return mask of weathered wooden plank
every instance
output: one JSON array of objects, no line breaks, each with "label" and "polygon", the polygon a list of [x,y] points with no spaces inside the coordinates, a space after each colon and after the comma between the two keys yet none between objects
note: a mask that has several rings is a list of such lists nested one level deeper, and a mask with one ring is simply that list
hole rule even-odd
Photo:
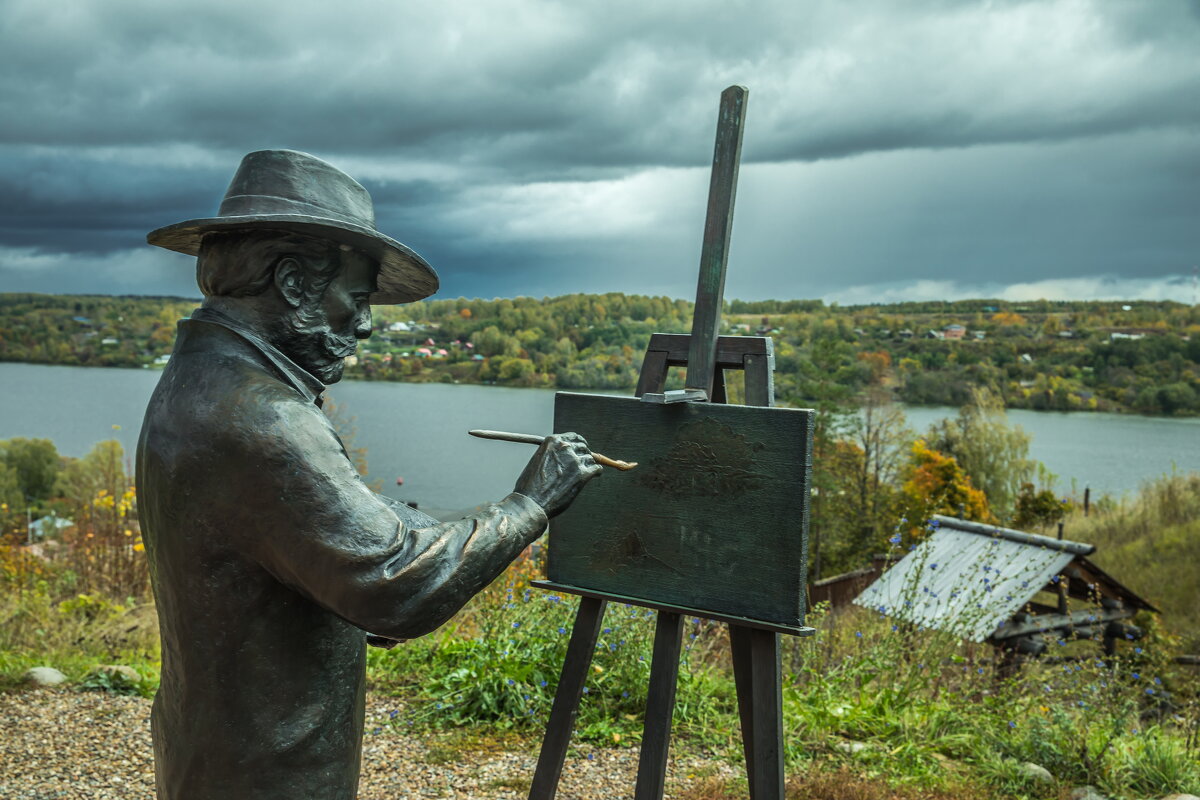
[{"label": "weathered wooden plank", "polygon": [[748,783],[749,793],[752,800],[755,796],[754,780],[755,776],[754,738],[753,669],[750,629],[736,624],[730,624],[728,631],[736,692]]},{"label": "weathered wooden plank", "polygon": [[648,393],[659,393],[664,391],[668,368],[667,358],[669,353],[663,349],[652,349],[648,349],[644,358],[634,396],[640,397]]},{"label": "weathered wooden plank", "polygon": [[747,354],[744,358],[745,390],[745,404],[752,406],[774,406],[774,392],[772,355]]},{"label": "weathered wooden plank", "polygon": [[606,604],[604,600],[596,598],[584,598],[580,603],[569,642],[560,679],[529,794],[529,800],[553,800],[556,793],[578,707],[600,631]]},{"label": "weathered wooden plank", "polygon": [[752,762],[748,764],[749,782],[752,787],[751,800],[783,800],[784,794],[782,685],[781,678],[782,673],[781,652],[779,634],[751,629],[746,632],[750,640],[752,726],[750,731],[743,729],[743,736],[752,740]]},{"label": "weathered wooden plank", "polygon": [[1105,597],[1120,600],[1127,608],[1142,609],[1160,613],[1158,609],[1117,580],[1087,558],[1080,556],[1073,560],[1070,568],[1079,570],[1079,576],[1083,579],[1077,583],[1073,581],[1073,586],[1077,586],[1089,600],[1095,593],[1095,588]]},{"label": "weathered wooden plank", "polygon": [[710,402],[722,404],[727,403],[726,381],[724,368],[715,370],[711,393],[709,398]]},{"label": "weathered wooden plank", "polygon": [[635,800],[662,800],[670,739],[671,722],[675,700],[681,645],[682,615],[669,612],[660,612],[657,619],[649,685],[647,705],[635,792]]},{"label": "weathered wooden plank", "polygon": [[548,577],[557,583],[694,609],[755,620],[795,629],[803,625],[812,415],[808,410],[704,404],[649,405],[630,398],[561,393],[556,398],[555,431],[579,431],[594,449],[618,453],[641,466],[627,473],[608,473],[588,486],[568,511],[551,522]]},{"label": "weathered wooden plank", "polygon": [[748,93],[746,87],[730,86],[722,93],[720,105],[705,225],[685,387],[707,391],[710,397],[723,296]]},{"label": "weathered wooden plank", "polygon": [[778,633],[730,625],[729,632],[750,795],[751,800],[783,800],[782,709],[781,652]]},{"label": "weathered wooden plank", "polygon": [[[747,336],[720,336],[717,341],[718,346],[714,368],[739,369],[743,367],[745,355],[768,355],[772,369],[774,360],[773,342],[769,337]],[[652,335],[648,351],[666,351],[667,366],[687,366],[691,339],[690,334],[672,334],[656,333]]]},{"label": "weathered wooden plank", "polygon": [[1004,640],[1028,634],[1068,627],[1090,627],[1113,621],[1132,617],[1136,612],[1131,609],[1105,610],[1095,609],[1083,609],[1068,613],[1055,613],[1034,616],[1025,622],[1005,625],[993,633],[990,638],[994,640]]}]

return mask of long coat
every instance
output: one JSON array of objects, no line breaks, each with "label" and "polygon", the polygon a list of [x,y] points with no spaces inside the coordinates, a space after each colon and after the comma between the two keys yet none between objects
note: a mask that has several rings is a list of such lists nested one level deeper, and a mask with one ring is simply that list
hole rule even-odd
[{"label": "long coat", "polygon": [[160,800],[259,799],[349,800],[356,797],[364,716],[365,631],[400,640],[432,632],[489,582],[545,528],[546,516],[536,502],[516,493],[464,520],[443,524],[375,494],[364,485],[318,404],[322,385],[277,350],[221,315],[202,309],[180,325],[176,348],[148,406],[137,455],[138,503],[160,621],[163,673],[151,719]]}]

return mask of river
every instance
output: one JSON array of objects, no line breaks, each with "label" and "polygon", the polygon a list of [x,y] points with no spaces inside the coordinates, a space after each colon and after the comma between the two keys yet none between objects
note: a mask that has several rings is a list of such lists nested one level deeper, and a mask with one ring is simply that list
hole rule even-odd
[{"label": "river", "polygon": [[[381,482],[385,493],[432,510],[468,508],[506,495],[532,451],[529,446],[473,439],[465,432],[474,427],[538,433],[549,432],[553,416],[554,391],[465,385],[392,383],[347,381],[330,388],[329,396],[356,422],[355,444],[367,447],[371,480]],[[1010,410],[1009,421],[1032,434],[1031,454],[1059,476],[1061,489],[1091,487],[1093,494],[1121,494],[1136,489],[1141,482],[1173,471],[1200,471],[1200,419],[1148,417],[1098,413],[1069,413]],[[99,440],[117,438],[132,458],[145,405],[161,373],[157,370],[89,368],[0,363],[0,439],[22,436],[52,439],[64,455],[81,456]],[[954,408],[910,407],[905,410],[911,427],[920,432],[935,420],[957,413]]]}]

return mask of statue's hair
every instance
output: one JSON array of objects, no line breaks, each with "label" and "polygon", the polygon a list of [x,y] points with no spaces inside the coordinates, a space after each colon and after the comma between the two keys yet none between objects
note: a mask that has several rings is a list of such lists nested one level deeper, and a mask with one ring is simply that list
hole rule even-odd
[{"label": "statue's hair", "polygon": [[197,284],[206,297],[247,297],[261,294],[272,284],[277,266],[284,258],[293,257],[302,267],[303,306],[309,307],[318,302],[341,268],[340,245],[327,240],[286,232],[267,230],[211,233],[203,237],[196,267]]}]

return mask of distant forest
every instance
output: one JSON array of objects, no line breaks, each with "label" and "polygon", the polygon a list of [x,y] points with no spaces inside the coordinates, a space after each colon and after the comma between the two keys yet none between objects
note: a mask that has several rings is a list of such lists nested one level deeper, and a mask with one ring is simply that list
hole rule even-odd
[{"label": "distant forest", "polygon": [[[1014,302],[979,300],[842,307],[815,301],[733,301],[727,302],[723,322],[725,335],[771,335],[776,351],[776,390],[780,403],[853,405],[871,392],[910,404],[963,405],[975,389],[988,389],[1010,408],[1057,410],[1109,410],[1161,415],[1200,415],[1200,308],[1175,302]],[[651,333],[688,331],[693,307],[689,301],[614,293],[547,298],[443,299],[375,309],[376,334],[361,346],[346,375],[351,379],[479,383],[572,389],[632,389]],[[198,302],[181,298],[0,294],[0,360],[83,366],[155,367],[169,360],[178,319],[188,315]]]}]

